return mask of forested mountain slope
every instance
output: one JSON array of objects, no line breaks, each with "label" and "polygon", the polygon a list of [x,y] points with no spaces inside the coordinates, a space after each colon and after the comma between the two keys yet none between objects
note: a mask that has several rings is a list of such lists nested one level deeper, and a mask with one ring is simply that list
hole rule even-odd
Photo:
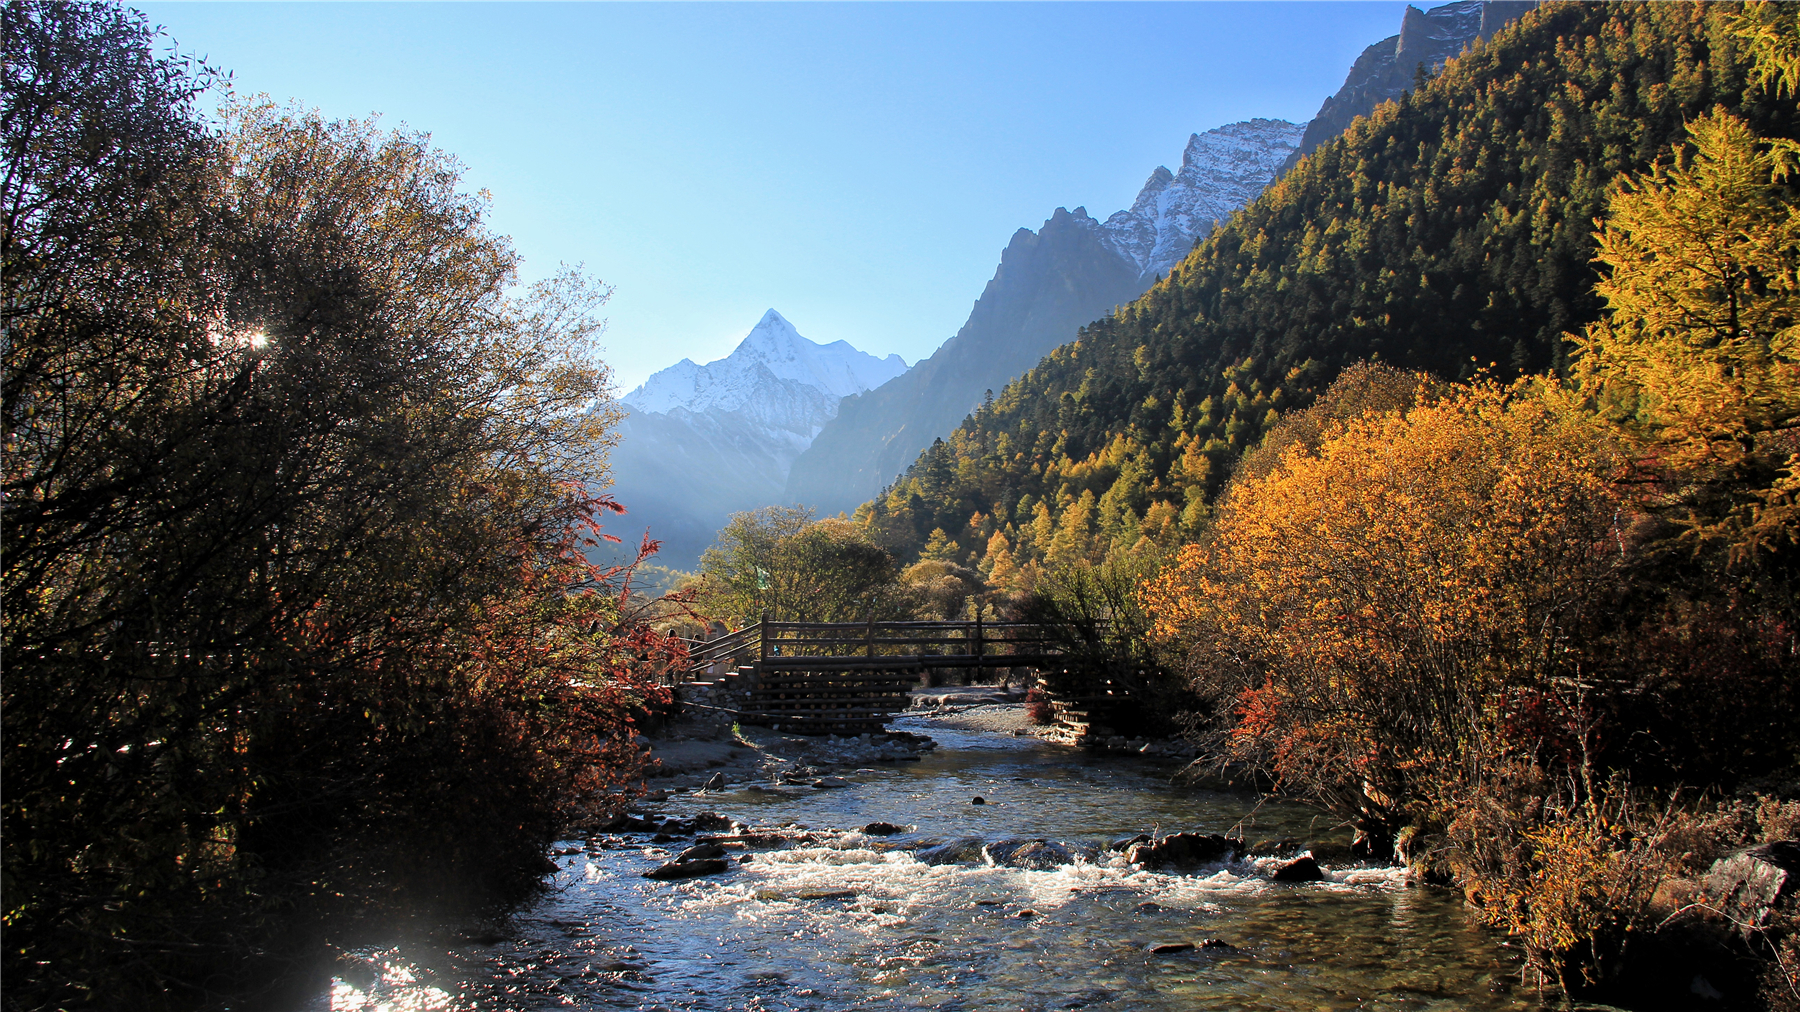
[{"label": "forested mountain slope", "polygon": [[1551,3],[1449,63],[1438,77],[1324,145],[1201,244],[1170,276],[1114,315],[1090,324],[916,460],[902,477],[857,514],[899,554],[976,555],[1000,582],[1033,560],[1089,557],[1194,530],[1232,463],[1283,412],[1305,405],[1348,364],[1367,358],[1459,379],[1490,365],[1501,375],[1566,367],[1564,335],[1598,316],[1591,233],[1610,179],[1668,155],[1688,120],[1718,104],[1743,116],[1764,136],[1796,137],[1795,104],[1746,87],[1745,58],[1728,26],[1736,4]]}]

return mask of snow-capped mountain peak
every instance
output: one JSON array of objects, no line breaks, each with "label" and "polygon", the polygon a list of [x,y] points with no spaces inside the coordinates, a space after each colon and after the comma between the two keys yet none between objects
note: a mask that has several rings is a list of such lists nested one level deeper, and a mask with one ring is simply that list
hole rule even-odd
[{"label": "snow-capped mountain peak", "polygon": [[[833,404],[844,396],[873,388],[904,372],[908,366],[897,354],[883,359],[860,351],[841,339],[825,346],[806,339],[777,310],[769,309],[728,357],[700,366],[687,358],[655,374],[621,400],[638,411],[667,412],[679,409],[700,413],[715,410],[769,414],[779,403],[792,401],[794,394],[804,391],[804,400],[824,399]],[[770,418],[776,425],[793,420],[796,431],[817,426],[816,411],[806,411],[806,420]],[[775,393],[770,386],[800,388]]]}]

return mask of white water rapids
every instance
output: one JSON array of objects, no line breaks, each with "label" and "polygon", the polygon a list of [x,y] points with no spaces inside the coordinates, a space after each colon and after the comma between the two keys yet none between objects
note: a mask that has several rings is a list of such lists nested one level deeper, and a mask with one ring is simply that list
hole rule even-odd
[{"label": "white water rapids", "polygon": [[[842,772],[853,788],[792,793],[737,791],[680,797],[654,807],[676,817],[714,810],[757,827],[806,827],[815,839],[747,850],[752,859],[720,875],[665,883],[640,877],[694,841],[651,842],[642,834],[566,843],[547,892],[497,931],[404,937],[353,952],[308,1012],[595,1009],[742,1012],[932,1009],[955,1010],[1491,1010],[1536,1008],[1535,995],[1518,984],[1517,960],[1496,935],[1477,929],[1456,894],[1407,884],[1395,869],[1327,865],[1327,881],[1289,885],[1268,880],[1269,857],[1168,874],[1134,868],[1105,844],[1142,832],[1225,832],[1242,823],[1247,838],[1325,839],[1326,823],[1313,809],[1202,791],[1170,781],[1179,764],[1136,757],[1094,756],[1030,739],[947,730],[908,717],[896,725],[931,735],[941,746],[917,763]],[[929,866],[912,856],[920,845],[964,836],[1048,838],[1094,855],[1047,871],[973,864]],[[877,819],[908,826],[906,834],[871,838],[855,830]],[[1230,946],[1154,954],[1155,945],[1213,939]]]}]

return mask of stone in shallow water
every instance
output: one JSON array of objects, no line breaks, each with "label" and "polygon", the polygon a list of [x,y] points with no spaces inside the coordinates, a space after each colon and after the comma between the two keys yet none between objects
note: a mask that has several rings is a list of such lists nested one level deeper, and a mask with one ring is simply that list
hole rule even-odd
[{"label": "stone in shallow water", "polygon": [[657,880],[673,880],[722,873],[730,867],[727,861],[720,859],[710,859],[670,863],[643,874],[645,878]]},{"label": "stone in shallow water", "polygon": [[892,835],[906,832],[906,828],[889,822],[877,821],[863,827],[862,832],[867,835],[878,836]]},{"label": "stone in shallow water", "polygon": [[1305,882],[1322,880],[1324,876],[1319,866],[1312,856],[1308,854],[1276,866],[1271,878],[1277,882]]},{"label": "stone in shallow water", "polygon": [[962,837],[934,846],[921,849],[914,854],[915,858],[926,865],[970,864],[983,864],[985,841],[978,837]]},{"label": "stone in shallow water", "polygon": [[1066,846],[1041,839],[1007,839],[988,844],[985,849],[987,855],[996,865],[1036,870],[1049,870],[1075,862],[1075,854]]},{"label": "stone in shallow water", "polygon": [[1172,954],[1190,951],[1196,948],[1195,942],[1177,942],[1154,945],[1149,949],[1152,954]]},{"label": "stone in shallow water", "polygon": [[1225,861],[1236,857],[1241,851],[1241,842],[1216,834],[1177,833],[1151,842],[1132,845],[1127,852],[1127,861],[1149,868],[1176,867],[1193,867]]},{"label": "stone in shallow water", "polygon": [[724,847],[715,843],[705,843],[688,848],[680,853],[676,859],[677,863],[696,860],[722,859],[727,855]]}]

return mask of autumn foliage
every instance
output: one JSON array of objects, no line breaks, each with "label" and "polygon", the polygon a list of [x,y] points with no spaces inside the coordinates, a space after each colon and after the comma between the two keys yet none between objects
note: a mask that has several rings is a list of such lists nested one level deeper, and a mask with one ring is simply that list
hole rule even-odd
[{"label": "autumn foliage", "polygon": [[485,227],[483,199],[458,190],[458,165],[419,135],[252,103],[231,106],[216,129],[195,113],[211,72],[157,50],[140,14],[109,5],[15,3],[5,7],[4,498],[0,583],[4,609],[4,966],[7,1008],[234,1005],[279,981],[331,940],[408,917],[482,910],[520,898],[539,881],[545,846],[573,820],[623,804],[642,762],[633,717],[662,698],[658,669],[681,660],[680,644],[636,626],[622,609],[621,573],[595,571],[583,555],[618,506],[602,494],[609,429],[604,367],[589,356],[605,292],[571,273],[514,293],[515,255]]},{"label": "autumn foliage", "polygon": [[1161,639],[1185,646],[1197,677],[1228,698],[1239,719],[1228,737],[1234,754],[1262,762],[1288,783],[1334,799],[1370,833],[1389,836],[1410,820],[1409,807],[1433,785],[1477,760],[1468,747],[1489,729],[1507,692],[1545,687],[1582,672],[1568,645],[1591,609],[1605,602],[1619,568],[1625,515],[1613,482],[1624,460],[1564,388],[1552,383],[1478,383],[1407,410],[1363,416],[1326,431],[1317,445],[1293,444],[1270,473],[1232,487],[1208,540],[1183,549],[1175,566],[1144,591]]}]

